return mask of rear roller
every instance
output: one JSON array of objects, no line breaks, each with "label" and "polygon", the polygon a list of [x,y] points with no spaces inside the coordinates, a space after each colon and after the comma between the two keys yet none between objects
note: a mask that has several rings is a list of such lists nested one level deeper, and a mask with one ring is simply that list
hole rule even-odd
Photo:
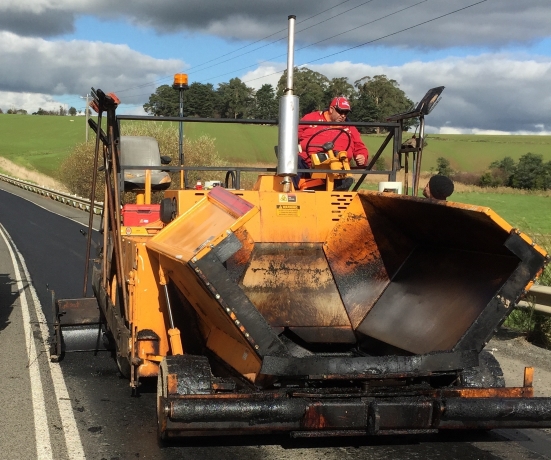
[{"label": "rear roller", "polygon": [[[171,419],[171,405],[183,397],[191,395],[209,395],[213,393],[213,378],[207,357],[202,356],[188,355],[167,356],[160,364],[157,382],[157,416],[158,438],[161,443],[172,437],[185,435],[185,422],[174,423]],[[189,435],[199,434],[194,432]]]}]

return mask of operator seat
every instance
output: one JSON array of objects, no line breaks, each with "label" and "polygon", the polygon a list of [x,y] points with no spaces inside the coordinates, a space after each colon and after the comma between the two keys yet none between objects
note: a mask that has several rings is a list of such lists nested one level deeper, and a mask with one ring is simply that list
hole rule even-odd
[{"label": "operator seat", "polygon": [[[152,137],[140,136],[120,136],[121,167],[124,171],[124,191],[145,190],[145,170],[127,169],[123,169],[128,166],[155,166],[162,167],[162,163],[167,163],[167,161],[162,162],[158,143],[156,139]],[[170,186],[171,180],[169,173],[156,168],[156,170],[151,170],[151,186],[152,190],[165,190]]]}]

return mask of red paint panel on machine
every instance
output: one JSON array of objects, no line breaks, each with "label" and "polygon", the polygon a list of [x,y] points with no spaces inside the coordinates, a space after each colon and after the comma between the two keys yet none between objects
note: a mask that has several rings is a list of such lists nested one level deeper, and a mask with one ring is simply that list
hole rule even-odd
[{"label": "red paint panel on machine", "polygon": [[208,194],[209,199],[216,202],[234,217],[240,217],[244,215],[254,207],[252,204],[246,201],[221,187],[214,187]]}]

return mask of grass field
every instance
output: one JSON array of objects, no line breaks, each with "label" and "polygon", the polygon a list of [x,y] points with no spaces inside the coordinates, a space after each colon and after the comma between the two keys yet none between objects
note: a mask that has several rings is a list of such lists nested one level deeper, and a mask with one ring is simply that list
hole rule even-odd
[{"label": "grass field", "polygon": [[[22,166],[35,169],[46,174],[54,174],[65,157],[76,143],[84,140],[85,126],[83,117],[29,116],[0,114],[0,155]],[[545,161],[551,161],[551,136],[432,135],[428,135],[428,144],[423,155],[423,169],[428,171],[435,166],[437,157],[445,157],[450,161],[453,168],[464,171],[482,171],[493,161],[509,156],[515,159],[528,152],[542,154]],[[277,128],[273,126],[244,125],[205,123],[186,123],[184,134],[193,140],[204,134],[214,137],[219,154],[229,162],[256,164],[275,164],[274,147],[277,143]],[[385,137],[381,135],[362,136],[371,153],[375,153]],[[390,159],[390,147],[386,148],[384,156]],[[121,130],[124,134],[124,123]]]},{"label": "grass field", "polygon": [[[76,143],[84,141],[85,133],[85,122],[83,117],[32,116],[0,114],[0,155],[24,167],[55,177],[61,163]],[[450,160],[452,167],[465,171],[482,171],[493,161],[509,156],[515,159],[528,152],[543,154],[545,161],[551,160],[551,136],[429,135],[423,158],[423,169],[427,171],[436,165],[436,159],[441,156]],[[274,150],[278,136],[277,128],[273,126],[244,125],[205,123],[186,123],[185,135],[192,140],[206,134],[213,138],[220,155],[230,163],[276,165]],[[478,191],[458,191],[451,197],[455,201],[490,207],[513,225],[536,234],[551,234],[551,197],[544,194],[521,194],[499,193],[481,189]],[[383,135],[363,136],[370,151],[374,154],[384,139]],[[390,147],[386,147],[386,157],[390,159]],[[121,129],[124,135],[124,123]]]},{"label": "grass field", "polygon": [[542,235],[551,236],[551,195],[521,194],[511,194],[484,192],[459,192],[452,195],[449,200],[468,204],[489,207],[506,220],[509,224],[522,230],[538,239],[538,236]]},{"label": "grass field", "polygon": [[508,156],[516,160],[521,156],[529,152],[542,155],[545,161],[551,161],[551,136],[525,136],[461,135],[428,135],[427,141],[428,145],[423,154],[423,169],[428,170],[436,165],[436,160],[439,156],[449,160],[452,168],[456,170],[477,172],[485,170],[491,162]]},{"label": "grass field", "polygon": [[45,174],[54,176],[64,158],[69,154],[76,143],[84,140],[85,130],[85,121],[83,117],[36,116],[14,115],[0,114],[0,155],[15,163],[27,168],[35,169]]}]

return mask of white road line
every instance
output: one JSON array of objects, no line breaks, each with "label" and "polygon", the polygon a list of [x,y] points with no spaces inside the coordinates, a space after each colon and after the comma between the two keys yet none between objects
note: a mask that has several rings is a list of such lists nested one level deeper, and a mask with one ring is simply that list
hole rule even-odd
[{"label": "white road line", "polygon": [[[59,364],[52,363],[48,360],[58,407],[64,433],[67,451],[70,459],[85,459],[83,446],[81,441],[69,395]],[[0,223],[0,234],[6,243],[11,256],[16,274],[22,307],[26,337],[33,337],[30,328],[30,315],[17,262],[14,253],[16,253],[28,283],[37,319],[40,326],[42,342],[48,344],[49,332],[39,299],[33,286],[24,258],[18,250],[5,228]],[[31,383],[33,390],[33,405],[35,417],[37,450],[46,448],[43,444],[47,441],[48,456],[38,456],[39,460],[52,458],[51,445],[44,402],[44,397],[33,338],[30,342],[34,355],[28,350],[31,374]],[[38,381],[33,381],[33,372],[36,372],[34,378]],[[35,389],[37,394],[35,398]]]},{"label": "white road line", "polygon": [[12,249],[12,243],[7,239],[11,240],[4,227],[0,223],[0,234],[5,242],[12,260],[21,307],[24,329],[30,379],[32,401],[35,431],[35,440],[38,460],[43,460],[53,459],[43,390],[33,333],[30,326],[30,314],[22,278],[18,266],[17,260]]}]

